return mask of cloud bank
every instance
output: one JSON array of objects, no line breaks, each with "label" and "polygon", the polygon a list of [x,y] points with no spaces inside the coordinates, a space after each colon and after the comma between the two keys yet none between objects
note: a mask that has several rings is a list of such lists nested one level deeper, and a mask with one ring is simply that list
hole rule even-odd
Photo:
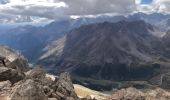
[{"label": "cloud bank", "polygon": [[153,0],[153,2],[152,3],[147,5],[141,4],[142,0],[0,0],[0,22],[13,22],[32,21],[32,16],[39,18],[53,19],[57,20],[65,18],[68,18],[73,15],[76,16],[94,15],[107,14],[127,14],[140,11],[141,12],[162,12],[169,13],[170,11],[170,0]]},{"label": "cloud bank", "polygon": [[[136,8],[137,6],[137,11],[149,13],[155,12],[162,13],[170,13],[170,5],[169,7],[170,3],[170,0],[153,0],[151,4],[137,4]],[[140,1],[142,0],[138,0],[136,1]]]}]

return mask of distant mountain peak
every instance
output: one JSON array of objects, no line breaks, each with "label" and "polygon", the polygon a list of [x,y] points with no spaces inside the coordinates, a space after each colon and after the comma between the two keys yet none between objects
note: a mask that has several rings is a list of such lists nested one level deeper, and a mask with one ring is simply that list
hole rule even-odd
[{"label": "distant mountain peak", "polygon": [[[152,25],[148,24],[143,21],[119,21],[121,22],[114,23],[106,22],[102,23],[98,23],[87,25],[82,26],[78,28],[72,30],[68,33],[66,37],[54,42],[54,45],[48,46],[51,48],[45,50],[43,56],[39,61],[48,64],[52,63],[51,68],[53,65],[52,72],[53,72],[55,67],[56,71],[61,71],[65,70],[70,71],[74,74],[77,74],[81,76],[85,76],[92,77],[93,75],[100,74],[95,77],[105,77],[102,73],[107,70],[108,65],[111,71],[115,70],[115,73],[108,75],[111,79],[115,79],[112,76],[116,75],[117,71],[121,71],[117,67],[125,67],[124,70],[126,74],[131,73],[125,68],[133,68],[137,68],[132,65],[140,65],[140,63],[148,63],[154,61],[154,51],[155,51],[152,47],[152,43],[158,39],[158,38],[154,36],[149,32],[152,32]],[[85,71],[82,74],[81,71],[83,70]],[[128,76],[131,78],[134,76]],[[129,77],[123,76],[127,78]]]}]

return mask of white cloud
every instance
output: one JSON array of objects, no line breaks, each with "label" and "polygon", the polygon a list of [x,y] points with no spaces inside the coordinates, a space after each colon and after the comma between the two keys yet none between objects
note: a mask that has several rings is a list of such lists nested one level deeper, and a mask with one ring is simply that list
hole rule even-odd
[{"label": "white cloud", "polygon": [[[3,0],[3,3],[4,1],[7,3],[5,3],[0,4],[0,13],[6,14],[14,16],[18,15],[27,16],[35,16],[47,18],[52,19],[56,19],[67,18],[73,15],[79,16],[84,15],[95,15],[109,13],[114,13],[125,14],[133,12],[136,8],[134,0]],[[2,0],[0,0],[1,2]]]},{"label": "white cloud", "polygon": [[153,2],[153,6],[156,7],[154,8],[160,12],[165,12],[163,13],[167,12],[170,13],[170,0],[154,0]]},{"label": "white cloud", "polygon": [[[150,4],[141,4],[142,0],[0,0],[0,15],[6,16],[8,17],[0,17],[0,21],[1,23],[4,18],[5,22],[15,20],[20,18],[29,21],[28,19],[32,19],[32,16],[41,17],[39,18],[56,19],[68,18],[71,16],[91,16],[105,14],[127,14],[140,11],[141,12],[170,12],[170,0],[155,0]],[[22,23],[22,20],[18,21]]]},{"label": "white cloud", "polygon": [[66,10],[67,15],[68,14],[75,15],[91,15],[107,13],[128,13],[132,12],[136,9],[135,6],[134,0],[62,0],[65,2],[69,5],[69,9]]},{"label": "white cloud", "polygon": [[142,0],[135,0],[135,2],[137,5],[141,4]]},{"label": "white cloud", "polygon": [[[65,2],[59,1],[58,2],[51,0],[11,0],[8,2],[4,4],[5,1],[0,0],[2,3],[0,5],[0,22],[18,22],[33,21],[32,19],[31,21],[32,16],[36,16],[41,18],[39,19],[46,18],[53,19],[54,17],[54,16],[59,18],[63,16],[63,12],[62,14],[61,9],[69,7],[64,3]],[[28,18],[31,20],[29,20],[25,19]],[[56,12],[58,13],[53,13]],[[1,17],[2,16],[4,17]],[[11,18],[8,18],[9,17]]]},{"label": "white cloud", "polygon": [[148,13],[154,12],[163,13],[170,13],[170,5],[169,7],[170,3],[170,0],[152,0],[154,1],[150,4],[138,4],[137,9],[138,11]]}]

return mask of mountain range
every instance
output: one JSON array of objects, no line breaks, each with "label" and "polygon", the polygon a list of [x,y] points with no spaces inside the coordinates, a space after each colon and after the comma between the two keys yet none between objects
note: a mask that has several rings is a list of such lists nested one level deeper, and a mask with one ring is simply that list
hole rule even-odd
[{"label": "mountain range", "polygon": [[[63,72],[69,72],[71,76],[73,83],[82,85],[89,88],[96,90],[103,91],[105,90],[110,91],[113,89],[120,89],[126,87],[134,87],[138,89],[151,88],[158,86],[162,88],[169,89],[170,75],[169,76],[170,67],[169,69],[170,63],[170,47],[169,49],[170,43],[170,21],[170,15],[166,14],[158,13],[144,14],[146,13],[135,13],[130,15],[124,16],[109,16],[87,17],[74,19],[70,19],[59,21],[55,21],[48,24],[44,26],[24,25],[16,27],[8,27],[4,28],[0,26],[0,44],[8,45],[10,47],[16,49],[18,54],[23,54],[27,58],[31,65],[37,64],[42,65],[44,69],[53,74],[58,75]],[[25,63],[20,62],[19,59],[14,63],[22,63],[24,65]],[[5,54],[3,51],[0,55]]]},{"label": "mountain range", "polygon": [[[106,22],[98,24],[93,24],[74,29],[64,37],[54,42],[52,47],[47,47],[46,52],[40,58],[40,62],[43,62],[48,65],[53,64],[50,66],[56,66],[55,68],[51,68],[53,72],[56,68],[56,71],[65,71],[65,70],[73,72],[73,74],[77,74],[78,76],[89,77],[93,78],[94,77],[98,79],[102,78],[103,79],[124,80],[140,78],[147,78],[153,74],[152,69],[156,66],[150,66],[149,65],[147,69],[142,63],[150,63],[155,61],[157,56],[156,55],[160,53],[160,50],[155,49],[155,44],[159,43],[161,40],[157,37],[153,35],[154,31],[154,27],[152,25],[148,24],[143,21],[135,21],[129,22],[125,21],[121,21],[116,23],[110,23]],[[140,67],[134,67],[138,65]]]},{"label": "mountain range", "polygon": [[[30,62],[44,65],[46,70],[52,73],[60,73],[64,71],[69,71],[73,77],[73,78],[77,77],[94,79],[95,80],[112,80],[116,81],[137,80],[143,80],[154,83],[156,81],[160,81],[163,75],[169,72],[169,57],[170,59],[169,50],[169,44],[170,46],[169,37],[169,21],[170,15],[168,15],[157,13],[148,14],[142,13],[136,13],[126,16],[101,16],[94,18],[84,18],[72,19],[61,21],[56,21],[41,27],[37,27],[29,25],[21,26],[0,32],[0,43],[4,44],[16,49],[20,52],[27,57]],[[77,79],[74,80],[77,82]]]},{"label": "mountain range", "polygon": [[[155,35],[160,37],[164,35],[168,28],[169,24],[169,19],[168,21],[170,15],[166,15],[158,13],[149,14],[141,13],[134,13],[136,14],[125,16],[100,16],[92,18],[86,18],[71,19],[60,21],[55,21],[51,23],[44,26],[39,26],[41,27],[29,25],[15,27],[15,28],[10,27],[6,29],[3,28],[3,25],[0,29],[1,30],[0,37],[0,43],[3,44],[7,45],[18,50],[32,62],[36,62],[37,60],[41,55],[42,49],[46,47],[46,46],[54,41],[55,41],[62,36],[66,34],[71,30],[75,28],[77,28],[83,25],[87,25],[95,23],[112,22],[114,23],[120,21],[124,20],[127,21],[144,20],[146,22],[157,27],[156,29],[155,27]],[[31,52],[31,56],[30,54]]]},{"label": "mountain range", "polygon": [[[63,36],[49,44],[43,49],[42,54],[39,58],[37,63],[46,66],[45,69],[54,74],[63,72],[65,71],[70,72],[74,83],[78,83],[97,90],[105,90],[116,87],[122,87],[122,82],[127,81],[145,81],[151,84],[158,86],[162,86],[167,89],[169,87],[163,83],[168,83],[169,77],[170,65],[169,60],[170,62],[169,47],[170,43],[169,38],[169,31],[167,31],[166,35],[161,36],[155,35],[159,31],[155,31],[157,27],[145,22],[141,20],[137,20],[135,21],[121,21],[114,23],[110,22],[96,23],[88,25],[84,25],[78,28],[73,29]],[[121,83],[115,83],[115,81],[119,82]],[[132,82],[128,84],[133,84]]]}]

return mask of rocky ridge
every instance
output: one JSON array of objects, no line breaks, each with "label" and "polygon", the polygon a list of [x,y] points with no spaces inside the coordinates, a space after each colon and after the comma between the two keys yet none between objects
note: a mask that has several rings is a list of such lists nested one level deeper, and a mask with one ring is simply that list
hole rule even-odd
[{"label": "rocky ridge", "polygon": [[[40,66],[36,66],[32,69],[24,65],[28,65],[27,59],[26,61],[25,58],[20,56],[15,52],[11,52],[10,50],[6,51],[5,51],[7,47],[3,46],[0,46],[0,49],[3,49],[6,53],[6,55],[2,55],[0,52],[0,100],[80,100],[80,99],[75,92],[74,89],[73,85],[70,78],[69,73],[65,72],[66,73],[62,73],[58,76],[54,76],[52,77],[43,70]],[[15,55],[14,59],[12,60],[9,59],[8,54],[11,55]],[[28,68],[24,69],[22,69],[26,67]],[[87,99],[82,99],[85,100]]]},{"label": "rocky ridge", "polygon": [[156,61],[160,51],[156,46],[160,41],[160,39],[152,34],[154,31],[154,26],[151,25],[140,20],[138,21],[134,21],[130,22],[126,21],[122,21],[115,23],[111,23],[107,22],[83,26],[79,28],[74,29],[71,31],[64,37],[56,41],[49,46],[44,49],[45,53],[40,58],[39,63],[49,67],[46,69],[51,69],[51,72],[57,72],[68,71],[77,76],[90,78],[94,79],[113,80],[119,81],[132,80],[147,80],[158,74],[160,74],[154,70],[158,70],[161,68],[158,66],[152,65]]},{"label": "rocky ridge", "polygon": [[122,89],[115,92],[113,94],[110,98],[107,99],[110,100],[169,100],[170,98],[170,92],[164,90],[160,88],[157,88],[143,91],[141,90],[136,89],[132,87],[130,87],[128,88]]}]

